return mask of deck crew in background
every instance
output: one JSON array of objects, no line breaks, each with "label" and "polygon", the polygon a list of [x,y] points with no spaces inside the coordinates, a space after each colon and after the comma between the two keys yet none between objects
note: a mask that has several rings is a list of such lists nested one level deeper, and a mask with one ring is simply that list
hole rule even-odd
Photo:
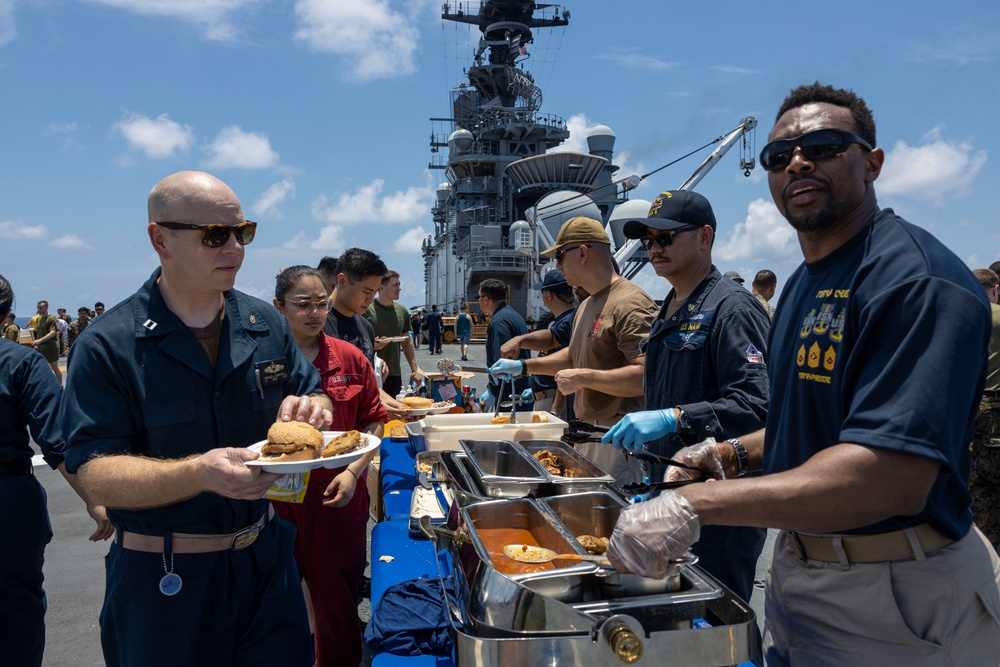
[{"label": "deck crew in background", "polygon": [[[74,476],[67,473],[61,450],[63,440],[58,421],[58,407],[62,389],[42,357],[26,346],[16,344],[16,335],[15,342],[0,342],[0,508],[4,513],[5,538],[0,547],[0,644],[3,648],[3,664],[19,667],[41,666],[45,641],[44,617],[47,606],[43,582],[44,549],[52,537],[45,492],[33,472],[31,439],[40,447],[45,462],[62,474],[86,501],[86,497]],[[103,508],[88,502],[87,509],[98,525],[90,540],[108,539],[113,533]],[[6,321],[14,298],[12,286],[0,275],[0,322]]]},{"label": "deck crew in background", "polygon": [[[479,308],[490,318],[487,330],[486,355],[488,367],[501,359],[501,347],[513,338],[527,333],[527,327],[523,317],[506,303],[508,286],[494,277],[481,282],[478,291]],[[504,384],[502,397],[500,394],[501,382],[497,377],[491,376],[488,382],[488,387],[481,400],[487,410],[492,410],[497,402],[508,400],[512,390],[509,382]],[[520,396],[528,387],[527,378],[513,380],[514,390]],[[520,359],[527,359],[531,354],[525,350],[518,354]]]},{"label": "deck crew in background", "polygon": [[468,350],[471,339],[472,322],[467,310],[467,306],[464,302],[460,307],[460,311],[454,323],[456,338],[460,345],[461,355],[461,360],[468,361]]},{"label": "deck crew in background", "polygon": [[[623,511],[607,552],[615,567],[654,577],[697,541],[701,525],[766,526],[779,528],[765,589],[764,659],[771,665],[996,665],[1000,650],[1000,559],[973,522],[967,485],[974,420],[983,393],[991,321],[982,289],[960,259],[923,229],[878,206],[874,189],[885,155],[876,143],[874,120],[865,102],[852,92],[814,84],[794,89],[782,104],[761,158],[777,208],[795,229],[806,261],[789,278],[770,333],[768,367],[771,390],[767,428],[730,442],[696,445],[678,452],[678,458],[725,479],[707,484],[691,484]],[[731,479],[743,471],[762,470],[763,478]]]},{"label": "deck crew in background", "polygon": [[[358,617],[357,602],[366,564],[366,529],[369,512],[367,485],[368,465],[378,450],[373,450],[348,465],[332,469],[320,468],[310,472],[305,496],[301,503],[277,501],[273,503],[276,514],[296,526],[294,554],[311,603],[315,641],[316,666],[323,667],[339,665],[356,667],[362,659],[361,622]],[[306,266],[293,266],[282,271],[276,278],[274,306],[286,317],[298,348],[320,373],[323,390],[335,405],[330,431],[356,430],[382,437],[383,423],[389,420],[381,402],[373,368],[359,349],[347,342],[328,336],[322,330],[330,303],[323,277],[318,271]]]},{"label": "deck crew in background", "polygon": [[[375,343],[376,355],[386,363],[389,372],[383,378],[383,388],[393,399],[399,394],[403,384],[400,358],[401,354],[406,358],[410,368],[409,381],[420,383],[422,379],[415,357],[413,341],[409,336],[411,329],[411,321],[406,307],[397,302],[401,289],[400,277],[398,272],[390,270],[383,275],[377,297],[366,310],[365,317],[372,323],[376,337]],[[400,342],[379,343],[378,337],[391,337],[405,336],[407,340]]]},{"label": "deck crew in background", "polygon": [[730,280],[741,286],[744,286],[745,281],[737,271],[728,271],[724,273],[724,277]]},{"label": "deck crew in background", "polygon": [[432,354],[442,354],[443,320],[442,315],[438,310],[437,304],[431,306],[431,310],[427,315],[426,321],[428,333],[429,345],[429,352]]},{"label": "deck crew in background", "polygon": [[[680,190],[663,192],[654,199],[647,217],[625,221],[623,230],[626,237],[640,240],[657,275],[667,279],[671,287],[642,347],[646,357],[644,380],[646,411],[626,415],[601,439],[618,447],[648,450],[672,458],[681,448],[712,438],[720,442],[765,427],[768,399],[766,356],[770,320],[753,295],[724,279],[711,260],[717,221],[709,201],[699,193]],[[767,535],[764,528],[733,526],[706,526],[693,549],[703,567],[745,601],[752,595],[757,560]],[[666,467],[652,464],[652,481],[662,481]]]},{"label": "deck crew in background", "polygon": [[42,300],[37,303],[37,312],[28,326],[34,326],[34,339],[31,343],[32,347],[41,353],[48,363],[50,368],[55,375],[58,383],[62,385],[62,374],[58,364],[60,355],[58,337],[60,333],[56,317],[48,312],[48,301]]},{"label": "deck crew in background", "polygon": [[[542,281],[534,285],[534,289],[540,292],[544,308],[551,312],[554,318],[548,327],[512,339],[501,347],[501,357],[508,359],[517,359],[522,349],[539,351],[539,356],[546,356],[562,350],[569,344],[576,307],[573,289],[566,281],[561,271],[554,269],[548,271]],[[535,374],[529,377],[535,411],[551,411],[561,418],[565,417],[566,397],[561,395],[560,405],[562,414],[553,410],[558,388],[554,376]]]},{"label": "deck crew in background", "polygon": [[[522,372],[554,375],[561,393],[575,396],[573,407],[579,420],[609,426],[618,422],[624,415],[644,410],[643,385],[644,356],[639,345],[649,334],[657,309],[654,300],[640,288],[618,274],[614,267],[610,239],[601,222],[580,216],[564,222],[554,245],[542,253],[554,257],[567,282],[572,286],[584,288],[590,296],[578,306],[569,347],[559,352],[525,361],[503,359],[489,369],[498,374],[514,375]],[[636,460],[610,445],[596,442],[578,444],[576,448],[622,484],[642,481],[641,469]]]},{"label": "deck crew in background", "polygon": [[107,585],[101,619],[102,648],[107,665],[258,664],[311,664],[308,619],[292,551],[295,530],[289,523],[272,517],[263,493],[278,476],[244,464],[259,457],[246,447],[265,439],[275,419],[307,421],[318,428],[332,419],[330,401],[321,391],[319,374],[297,348],[284,319],[272,305],[232,289],[246,248],[253,239],[257,224],[245,220],[237,197],[224,183],[205,172],[184,171],[164,178],[149,193],[147,233],[161,264],[138,292],[97,318],[73,347],[73,365],[61,406],[61,424],[67,440],[66,463],[94,502],[105,505],[118,534],[107,559]]},{"label": "deck crew in background", "polygon": [[775,307],[769,302],[774,296],[776,289],[777,278],[774,272],[765,269],[757,272],[752,282],[752,294],[758,300],[768,313],[769,319],[774,317]]},{"label": "deck crew in background", "polygon": [[969,483],[974,521],[996,549],[1000,552],[1000,304],[1000,277],[991,269],[975,269],[973,273],[985,290],[991,311],[992,331],[989,348],[986,384],[976,421],[974,438],[972,444],[972,468]]},{"label": "deck crew in background", "polygon": [[[374,300],[376,292],[380,289],[382,276],[387,272],[386,266],[376,253],[360,248],[349,248],[339,258],[325,257],[321,260],[317,269],[324,277],[326,286],[330,293],[331,307],[324,330],[327,335],[351,343],[361,350],[372,365],[386,366],[384,361],[375,357],[375,331],[372,323],[363,316]],[[384,390],[379,389],[383,404],[391,418],[406,418],[405,406]]]}]

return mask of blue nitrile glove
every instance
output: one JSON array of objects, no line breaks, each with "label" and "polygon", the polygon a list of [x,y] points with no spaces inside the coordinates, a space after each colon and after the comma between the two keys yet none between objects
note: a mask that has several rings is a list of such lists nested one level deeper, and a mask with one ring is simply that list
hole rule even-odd
[{"label": "blue nitrile glove", "polygon": [[500,359],[489,368],[488,372],[505,382],[510,382],[522,374],[522,360]]},{"label": "blue nitrile glove", "polygon": [[495,399],[488,388],[483,394],[480,400],[482,406],[484,411],[488,412],[494,410],[495,406]]},{"label": "blue nitrile glove", "polygon": [[521,396],[522,402],[534,402],[533,393],[533,389],[529,388],[522,391]]},{"label": "blue nitrile glove", "polygon": [[616,449],[640,450],[644,444],[677,431],[677,423],[675,413],[673,408],[633,413],[625,416],[607,431],[601,439],[602,444],[612,443]]}]

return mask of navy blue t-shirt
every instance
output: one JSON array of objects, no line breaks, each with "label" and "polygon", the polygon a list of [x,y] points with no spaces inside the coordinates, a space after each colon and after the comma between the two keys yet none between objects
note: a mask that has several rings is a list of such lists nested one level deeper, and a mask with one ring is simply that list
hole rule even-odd
[{"label": "navy blue t-shirt", "polygon": [[375,335],[374,327],[370,321],[358,314],[344,315],[334,308],[331,308],[323,330],[327,335],[350,343],[359,349],[374,366],[375,349],[374,345]]},{"label": "navy blue t-shirt", "polygon": [[903,220],[887,208],[849,242],[818,262],[801,265],[788,281],[771,327],[769,369],[772,389],[764,452],[764,473],[780,472],[800,465],[821,450],[840,443],[852,443],[927,458],[942,465],[923,512],[913,517],[898,516],[844,532],[864,534],[886,532],[925,522],[956,539],[968,532],[972,519],[967,481],[971,464],[970,449],[976,412],[984,385],[991,320],[984,291],[963,262],[928,232]]}]

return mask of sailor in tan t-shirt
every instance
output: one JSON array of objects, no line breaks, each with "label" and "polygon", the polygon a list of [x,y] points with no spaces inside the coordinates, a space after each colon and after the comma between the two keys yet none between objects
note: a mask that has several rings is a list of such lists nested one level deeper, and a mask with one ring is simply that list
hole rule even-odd
[{"label": "sailor in tan t-shirt", "polygon": [[[639,349],[640,341],[648,336],[658,309],[653,299],[640,288],[616,273],[612,262],[611,243],[603,225],[598,221],[584,217],[574,217],[562,226],[555,244],[541,254],[554,257],[568,284],[585,288],[592,295],[581,303],[574,320],[573,333],[568,347],[551,355],[523,360],[503,359],[493,367],[499,374],[531,374],[554,375],[560,391],[566,395],[575,394],[574,410],[579,419],[602,425],[613,425],[627,413],[644,410],[643,385],[644,356]],[[641,481],[641,471],[637,462],[612,446],[597,442],[577,444],[578,450],[614,477],[619,484]],[[516,357],[519,349],[514,338],[505,347],[505,356]]]}]

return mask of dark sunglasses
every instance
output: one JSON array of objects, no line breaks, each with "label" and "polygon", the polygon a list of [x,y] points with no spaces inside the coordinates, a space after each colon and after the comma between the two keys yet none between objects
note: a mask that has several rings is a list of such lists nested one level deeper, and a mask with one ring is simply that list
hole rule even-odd
[{"label": "dark sunglasses", "polygon": [[197,230],[202,232],[202,244],[210,248],[216,248],[224,246],[228,242],[231,233],[235,233],[238,242],[244,246],[250,244],[255,236],[257,222],[247,221],[234,226],[219,224],[200,225],[191,223],[177,222],[156,222],[162,227],[173,230]]},{"label": "dark sunglasses", "polygon": [[564,248],[558,251],[554,254],[554,258],[557,263],[562,263],[563,256],[569,251],[577,249],[587,244],[580,244],[575,246]]},{"label": "dark sunglasses", "polygon": [[692,226],[657,234],[651,237],[648,236],[640,237],[639,240],[643,247],[648,250],[652,247],[653,242],[663,248],[669,247],[673,244],[675,236],[679,234],[699,230],[701,226]]},{"label": "dark sunglasses", "polygon": [[794,139],[784,139],[771,142],[764,147],[760,155],[760,164],[766,170],[771,171],[785,168],[790,162],[796,146],[800,148],[804,156],[810,160],[819,160],[826,159],[845,152],[853,142],[868,150],[872,150],[872,146],[863,138],[851,132],[831,128],[812,131]]}]

